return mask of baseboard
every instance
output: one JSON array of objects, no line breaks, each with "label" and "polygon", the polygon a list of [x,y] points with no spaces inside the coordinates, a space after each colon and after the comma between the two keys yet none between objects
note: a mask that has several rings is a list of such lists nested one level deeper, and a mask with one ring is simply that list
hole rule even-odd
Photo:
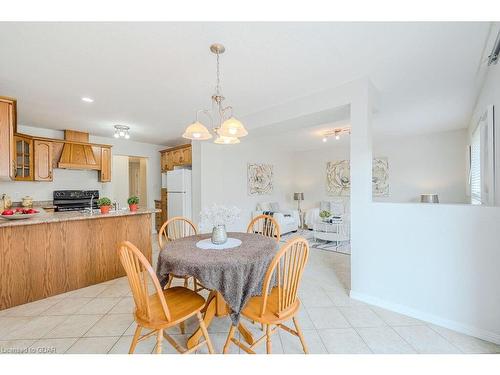
[{"label": "baseboard", "polygon": [[430,323],[440,326],[465,334],[500,345],[500,334],[495,333],[447,319],[402,305],[390,302],[371,296],[351,290],[350,294],[351,298],[408,316]]}]

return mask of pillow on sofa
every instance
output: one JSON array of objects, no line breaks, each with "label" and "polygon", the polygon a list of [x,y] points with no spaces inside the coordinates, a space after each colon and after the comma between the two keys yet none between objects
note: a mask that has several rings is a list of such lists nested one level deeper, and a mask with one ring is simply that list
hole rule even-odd
[{"label": "pillow on sofa", "polygon": [[320,204],[320,212],[323,211],[331,211],[330,204],[330,202],[326,201],[321,201]]}]

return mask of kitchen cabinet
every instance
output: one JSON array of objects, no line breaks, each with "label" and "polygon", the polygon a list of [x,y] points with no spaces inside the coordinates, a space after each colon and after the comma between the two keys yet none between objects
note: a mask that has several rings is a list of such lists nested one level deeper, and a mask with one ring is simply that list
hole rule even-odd
[{"label": "kitchen cabinet", "polygon": [[161,168],[162,172],[173,170],[177,166],[190,166],[192,163],[192,149],[190,144],[177,146],[169,149],[160,151],[161,155]]},{"label": "kitchen cabinet", "polygon": [[28,181],[33,180],[33,140],[29,137],[16,134],[14,137],[14,148],[13,152],[14,174],[14,179],[18,181]]},{"label": "kitchen cabinet", "polygon": [[16,128],[16,101],[10,98],[0,97],[0,179],[9,179],[14,178],[15,170],[14,172],[13,149],[14,143],[13,139]]},{"label": "kitchen cabinet", "polygon": [[101,150],[101,169],[99,173],[99,181],[102,182],[110,182],[111,180],[111,159],[112,161],[111,147],[102,147]]},{"label": "kitchen cabinet", "polygon": [[34,181],[53,181],[53,168],[52,164],[53,154],[53,142],[49,141],[34,139]]}]

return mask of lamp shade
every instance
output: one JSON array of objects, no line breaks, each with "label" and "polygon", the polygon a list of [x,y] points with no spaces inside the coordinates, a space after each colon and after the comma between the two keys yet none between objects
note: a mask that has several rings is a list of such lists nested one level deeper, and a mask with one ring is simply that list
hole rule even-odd
[{"label": "lamp shade", "polygon": [[249,134],[248,133],[248,132],[240,121],[233,117],[230,118],[223,122],[218,132],[219,135],[229,137],[243,137]]},{"label": "lamp shade", "polygon": [[438,194],[421,194],[421,203],[439,203],[439,201]]},{"label": "lamp shade", "polygon": [[214,143],[219,144],[236,144],[240,143],[240,141],[239,139],[235,137],[231,137],[223,136],[219,135],[214,141]]},{"label": "lamp shade", "polygon": [[299,201],[300,201],[304,200],[304,193],[300,192],[296,192],[295,194],[294,192],[294,200]]},{"label": "lamp shade", "polygon": [[193,123],[187,127],[182,137],[185,138],[192,140],[206,140],[212,138],[212,135],[209,131],[202,123],[198,122]]}]

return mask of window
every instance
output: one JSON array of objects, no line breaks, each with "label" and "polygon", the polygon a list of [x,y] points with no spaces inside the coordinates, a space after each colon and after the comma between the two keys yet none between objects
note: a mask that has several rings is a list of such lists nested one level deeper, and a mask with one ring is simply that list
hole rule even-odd
[{"label": "window", "polygon": [[470,153],[470,179],[471,201],[472,204],[482,204],[481,185],[481,133],[479,125],[472,135]]}]

